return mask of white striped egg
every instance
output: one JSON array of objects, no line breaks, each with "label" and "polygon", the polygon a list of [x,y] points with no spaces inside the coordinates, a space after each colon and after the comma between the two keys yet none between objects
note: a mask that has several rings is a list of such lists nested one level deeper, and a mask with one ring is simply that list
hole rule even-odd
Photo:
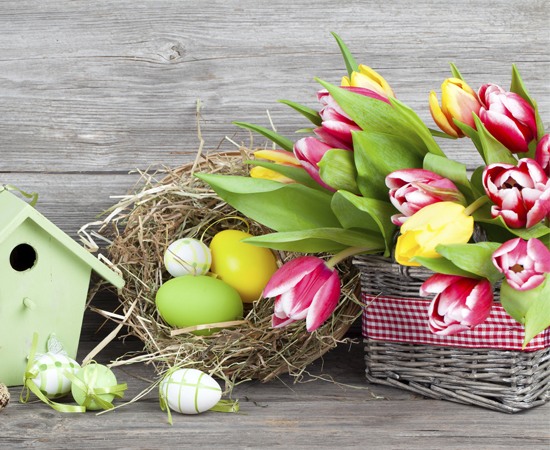
[{"label": "white striped egg", "polygon": [[171,409],[182,414],[198,414],[208,410],[215,406],[220,400],[222,393],[220,386],[211,376],[197,369],[178,369],[167,374],[161,382],[159,386],[159,394],[166,402]]},{"label": "white striped egg", "polygon": [[49,352],[37,358],[30,369],[30,373],[36,375],[31,379],[44,394],[48,398],[52,399],[61,397],[68,394],[71,390],[71,382],[64,374],[65,371],[74,374],[80,369],[80,365],[71,358],[64,354],[60,353],[53,353]]},{"label": "white striped egg", "polygon": [[175,241],[169,245],[164,255],[164,263],[167,270],[173,277],[177,277],[187,275],[192,275],[196,276],[205,275],[210,269],[212,259],[210,249],[203,243],[197,239],[189,238],[183,238]]}]

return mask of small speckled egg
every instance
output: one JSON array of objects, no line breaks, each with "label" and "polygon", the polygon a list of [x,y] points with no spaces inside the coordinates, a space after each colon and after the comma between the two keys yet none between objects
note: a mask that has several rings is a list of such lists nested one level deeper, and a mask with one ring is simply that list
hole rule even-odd
[{"label": "small speckled egg", "polygon": [[168,373],[159,385],[159,394],[161,397],[172,410],[184,414],[198,414],[207,411],[216,405],[220,400],[222,393],[220,386],[211,376],[197,369],[178,369]]},{"label": "small speckled egg", "polygon": [[200,241],[192,238],[183,238],[175,241],[169,245],[164,255],[164,263],[167,270],[173,277],[177,277],[187,275],[192,275],[197,276],[206,274],[210,269],[212,259],[210,249]]},{"label": "small speckled egg", "polygon": [[80,369],[80,365],[74,360],[62,353],[47,353],[37,358],[30,369],[30,373],[34,375],[31,379],[47,398],[53,399],[65,396],[71,391],[71,382],[64,374],[65,371],[74,374]]}]

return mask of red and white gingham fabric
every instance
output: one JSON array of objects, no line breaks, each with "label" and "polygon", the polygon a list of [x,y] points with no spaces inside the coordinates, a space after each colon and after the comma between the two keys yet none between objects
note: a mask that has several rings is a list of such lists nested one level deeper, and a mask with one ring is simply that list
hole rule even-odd
[{"label": "red and white gingham fabric", "polygon": [[[505,350],[522,350],[522,345],[524,333],[521,325],[508,315],[500,304],[495,304],[488,319],[474,329],[450,336],[440,336],[432,333],[428,326],[428,310],[430,301],[420,299],[385,297],[381,296],[375,297],[363,294],[362,299],[364,304],[362,330],[364,336],[374,340],[419,344],[475,348],[491,348]],[[533,351],[542,349],[550,346],[550,329],[546,329],[530,341],[523,351]]]}]

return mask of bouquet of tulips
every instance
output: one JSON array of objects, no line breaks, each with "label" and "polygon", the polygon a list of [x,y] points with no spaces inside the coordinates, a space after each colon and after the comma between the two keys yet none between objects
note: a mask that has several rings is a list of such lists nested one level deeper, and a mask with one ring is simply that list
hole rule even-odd
[{"label": "bouquet of tulips", "polygon": [[[435,92],[429,93],[429,110],[440,131],[428,128],[412,109],[397,99],[388,82],[369,66],[358,65],[344,42],[335,34],[348,72],[339,86],[317,79],[322,88],[317,94],[320,111],[291,101],[282,101],[311,121],[310,136],[293,141],[266,128],[248,123],[235,124],[259,133],[273,141],[280,149],[256,151],[249,177],[199,174],[231,206],[275,232],[247,239],[249,243],[275,249],[305,253],[282,266],[265,287],[264,297],[275,297],[272,325],[277,328],[305,318],[308,331],[313,331],[330,316],[339,301],[340,285],[336,264],[355,254],[382,254],[405,266],[424,266],[435,273],[422,284],[420,296],[433,296],[427,320],[432,333],[447,335],[468,330],[483,322],[490,313],[496,290],[508,314],[525,326],[524,346],[536,335],[550,326],[550,135],[545,134],[535,101],[530,96],[514,65],[510,91],[490,82],[473,91],[453,64],[451,77],[442,82],[440,104]],[[478,151],[485,164],[470,172],[462,162],[447,158],[436,139],[457,138],[469,137],[468,146]]]}]

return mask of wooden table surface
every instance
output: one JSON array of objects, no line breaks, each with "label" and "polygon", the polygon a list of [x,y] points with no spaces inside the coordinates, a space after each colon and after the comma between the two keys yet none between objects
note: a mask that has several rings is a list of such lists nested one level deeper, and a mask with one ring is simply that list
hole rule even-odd
[{"label": "wooden table surface", "polygon": [[[213,0],[207,2],[184,0],[120,0],[114,1],[4,0],[0,2],[0,181],[40,194],[38,209],[71,236],[115,201],[109,197],[130,191],[138,178],[131,170],[178,166],[193,159],[199,144],[197,133],[197,101],[201,103],[201,131],[207,151],[234,150],[227,138],[250,145],[250,135],[234,126],[231,121],[247,121],[270,127],[267,110],[278,131],[290,137],[306,123],[276,100],[289,98],[317,109],[315,76],[337,84],[345,71],[337,46],[329,32],[334,31],[344,39],[359,62],[373,66],[387,79],[400,99],[412,107],[433,127],[427,105],[428,93],[450,75],[449,63],[453,61],[474,88],[488,81],[509,87],[512,62],[516,63],[531,94],[537,101],[547,129],[550,115],[549,6],[546,0],[505,1],[501,0],[416,0],[359,1]],[[233,392],[241,401],[241,414],[208,413],[194,417],[175,415],[173,427],[168,426],[154,395],[105,415],[58,413],[41,404],[18,404],[18,388],[12,388],[12,403],[0,413],[0,447],[75,448],[223,448],[434,448],[548,448],[550,444],[550,404],[513,416],[447,402],[423,399],[402,391],[365,383],[361,344],[338,347],[310,369],[319,376],[333,378],[337,383],[319,380],[293,385],[287,377],[267,384],[245,383]],[[130,385],[129,398],[145,387],[153,375],[150,367],[132,366],[116,373]],[[445,142],[448,155],[459,157],[471,167],[477,162],[469,142]],[[85,318],[81,355],[91,348],[100,319],[90,312]],[[114,341],[99,357],[106,362],[140,343]]]}]

